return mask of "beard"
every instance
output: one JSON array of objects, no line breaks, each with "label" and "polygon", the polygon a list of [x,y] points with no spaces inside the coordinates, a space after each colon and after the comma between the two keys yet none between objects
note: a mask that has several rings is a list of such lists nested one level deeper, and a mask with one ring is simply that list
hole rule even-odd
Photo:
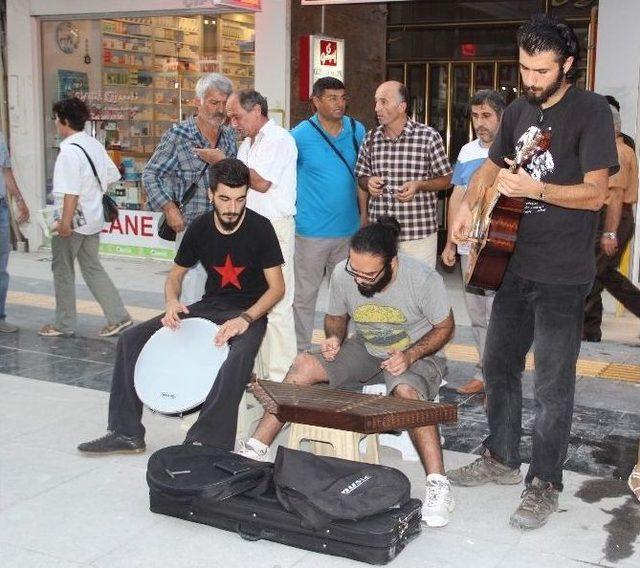
[{"label": "beard", "polygon": [[537,94],[530,86],[525,86],[525,90],[524,90],[527,101],[533,104],[539,105],[543,104],[561,88],[564,82],[565,75],[561,67],[560,68],[554,82],[548,87]]},{"label": "beard", "polygon": [[384,289],[391,281],[393,274],[390,261],[385,264],[383,273],[379,280],[371,284],[357,284],[358,292],[365,297],[370,298]]},{"label": "beard", "polygon": [[239,224],[242,218],[244,212],[244,208],[240,213],[229,214],[231,213],[221,214],[217,209],[214,203],[214,213],[221,227],[226,231],[231,231],[235,229]]}]

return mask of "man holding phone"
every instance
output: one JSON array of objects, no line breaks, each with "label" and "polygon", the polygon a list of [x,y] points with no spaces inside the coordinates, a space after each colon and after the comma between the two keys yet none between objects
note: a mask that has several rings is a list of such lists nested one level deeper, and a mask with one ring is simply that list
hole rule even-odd
[{"label": "man holding phone", "polygon": [[368,213],[369,223],[385,215],[392,215],[400,222],[401,228],[399,251],[435,267],[437,255],[437,192],[446,189],[450,186],[452,171],[441,136],[436,130],[413,120],[407,114],[409,95],[405,85],[395,80],[380,84],[375,94],[375,110],[380,126],[368,132],[360,149],[355,171],[358,178],[360,211]]}]

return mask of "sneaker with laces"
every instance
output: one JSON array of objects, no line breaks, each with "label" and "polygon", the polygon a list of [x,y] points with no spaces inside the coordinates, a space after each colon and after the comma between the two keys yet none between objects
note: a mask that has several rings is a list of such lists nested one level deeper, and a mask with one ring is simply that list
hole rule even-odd
[{"label": "sneaker with laces", "polygon": [[110,337],[116,335],[128,327],[134,324],[131,319],[127,319],[117,323],[109,324],[103,328],[99,333],[99,337]]},{"label": "sneaker with laces", "polygon": [[257,461],[266,462],[273,461],[270,448],[254,438],[250,438],[247,440],[238,439],[238,446],[234,453],[236,453],[243,456]]},{"label": "sneaker with laces", "polygon": [[441,527],[447,525],[450,519],[450,516],[455,507],[455,502],[448,479],[444,475],[436,474],[428,474],[426,482],[426,490],[424,502],[422,508],[422,520],[428,527]]},{"label": "sneaker with laces", "polygon": [[482,485],[491,482],[501,485],[511,485],[521,483],[522,477],[519,468],[515,469],[504,465],[492,458],[487,450],[479,458],[467,465],[447,472],[447,476],[451,484],[455,486],[465,486],[469,487]]},{"label": "sneaker with laces", "polygon": [[109,431],[106,435],[100,438],[78,445],[77,449],[81,452],[92,455],[102,455],[118,453],[140,453],[144,452],[146,448],[143,436],[128,436],[120,435],[114,432]]},{"label": "sneaker with laces", "polygon": [[19,328],[15,325],[7,322],[3,319],[0,319],[0,333],[13,333],[17,332]]},{"label": "sneaker with laces", "polygon": [[549,516],[558,509],[558,497],[559,493],[552,483],[542,481],[535,477],[529,486],[526,487],[521,496],[522,500],[519,506],[510,518],[510,525],[515,528],[526,530],[536,529],[544,525],[547,521]]}]

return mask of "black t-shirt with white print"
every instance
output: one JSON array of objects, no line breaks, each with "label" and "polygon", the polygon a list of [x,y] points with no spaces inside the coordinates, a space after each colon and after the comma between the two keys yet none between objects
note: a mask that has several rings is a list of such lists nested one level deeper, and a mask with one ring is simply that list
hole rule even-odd
[{"label": "black t-shirt with white print", "polygon": [[220,301],[223,305],[244,310],[254,304],[266,291],[268,287],[263,270],[281,265],[284,261],[278,240],[272,225],[268,219],[246,208],[246,215],[240,227],[233,234],[223,234],[216,228],[212,212],[205,213],[194,220],[189,226],[181,243],[174,262],[180,266],[190,268],[200,261],[206,270],[207,278],[203,300]]},{"label": "black t-shirt with white print", "polygon": [[[530,103],[523,97],[516,100],[505,110],[498,134],[489,151],[489,158],[500,167],[506,167],[502,157],[513,155],[515,149],[542,129],[551,128],[551,143],[549,148],[524,168],[534,179],[558,185],[573,185],[582,183],[587,172],[608,168],[611,175],[617,171],[618,165],[612,116],[609,106],[604,97],[572,86],[559,102],[543,111],[541,120],[540,107]],[[523,278],[544,283],[582,284],[592,281],[595,275],[594,241],[598,212],[565,208],[534,200],[526,200],[518,232],[515,250],[509,265],[510,269]]]}]

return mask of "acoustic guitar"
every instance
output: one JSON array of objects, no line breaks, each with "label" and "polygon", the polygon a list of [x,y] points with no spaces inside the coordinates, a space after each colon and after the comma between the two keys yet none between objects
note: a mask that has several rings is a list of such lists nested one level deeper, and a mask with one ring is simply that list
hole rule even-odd
[{"label": "acoustic guitar", "polygon": [[[504,196],[498,192],[496,182],[474,208],[469,241],[470,249],[468,270],[465,276],[465,283],[470,286],[490,290],[497,290],[501,284],[509,261],[515,247],[520,220],[524,209],[525,199]],[[514,163],[508,169],[513,173],[549,149],[552,135],[551,128],[537,132],[516,151]]]}]

